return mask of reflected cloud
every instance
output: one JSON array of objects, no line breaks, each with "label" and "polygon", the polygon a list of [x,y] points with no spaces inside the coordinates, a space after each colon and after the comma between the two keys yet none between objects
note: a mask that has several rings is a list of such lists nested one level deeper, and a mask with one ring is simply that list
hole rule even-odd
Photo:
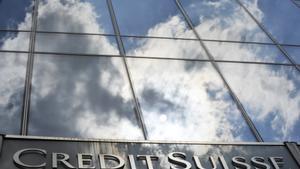
[{"label": "reflected cloud", "polygon": [[[73,56],[36,55],[34,70],[33,85],[30,120],[30,134],[39,135],[137,139],[142,139],[142,132],[136,119],[129,85],[122,58],[116,58]],[[220,78],[210,63],[186,61],[175,61],[131,58],[127,59],[136,91],[143,113],[150,139],[165,140],[238,141],[254,141],[254,138]],[[299,74],[291,68],[276,66],[271,68],[267,66],[242,64],[219,64],[227,80],[242,102],[263,136],[268,140],[300,140],[295,130],[300,124],[299,119],[300,113]],[[265,36],[241,9],[228,0],[214,1],[186,1],[182,3],[191,17],[199,34],[205,38],[250,41],[268,41]],[[46,30],[107,33],[106,21],[101,22],[101,14],[90,2],[77,0],[50,0],[41,2],[39,8],[39,29]],[[92,36],[83,36],[75,38],[75,35],[38,34],[36,47],[38,51],[67,52],[94,54],[119,54],[114,41],[106,37]],[[208,59],[198,41],[184,41],[149,39],[135,39],[123,38],[128,55],[157,56],[177,58],[187,58]],[[228,43],[217,43],[207,42],[206,44],[216,59],[251,61],[287,62],[274,46],[251,46],[247,44],[231,44],[230,48]],[[147,29],[147,36],[164,35],[170,36],[191,37],[191,30],[186,29],[184,21],[177,13],[162,22],[158,22]],[[17,36],[4,40],[2,46],[6,46],[21,50],[24,45],[26,38],[18,34]],[[0,105],[7,111],[13,94],[6,94]],[[4,84],[2,93],[8,91],[17,91],[16,86]],[[263,14],[255,4],[250,8],[259,15],[258,19],[263,19]],[[1,72],[12,69],[4,66],[0,68]],[[19,25],[30,25],[28,19]],[[199,13],[201,8],[207,8],[206,13]],[[4,62],[13,63],[16,61],[8,59]],[[208,17],[207,13],[214,14]],[[24,75],[18,77],[24,79]],[[195,8],[200,10],[191,10]]]}]

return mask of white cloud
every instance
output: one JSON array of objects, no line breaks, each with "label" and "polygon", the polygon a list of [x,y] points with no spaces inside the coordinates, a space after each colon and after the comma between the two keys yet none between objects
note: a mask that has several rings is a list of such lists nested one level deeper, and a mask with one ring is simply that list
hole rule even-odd
[{"label": "white cloud", "polygon": [[[129,64],[137,93],[142,107],[145,120],[151,139],[198,140],[239,140],[244,139],[242,135],[245,130],[246,125],[236,107],[231,101],[227,91],[222,82],[210,64],[175,61],[129,59]],[[133,112],[127,112],[128,107],[132,108],[130,91],[122,63],[120,59],[106,60],[104,64],[96,58],[81,59],[73,57],[69,62],[65,57],[59,56],[49,57],[39,56],[34,67],[34,88],[32,98],[39,114],[47,110],[49,118],[54,115],[62,114],[62,120],[66,119],[70,121],[69,131],[76,130],[77,134],[85,137],[120,138],[136,139],[141,137],[141,133],[136,124]],[[230,84],[241,100],[251,116],[256,121],[268,124],[267,119],[271,118],[272,132],[277,132],[277,139],[283,140],[289,138],[294,126],[299,123],[300,97],[296,91],[299,83],[282,69],[274,70],[262,65],[250,66],[235,64],[231,67],[222,63],[221,68]],[[62,3],[58,0],[52,0],[45,3],[41,3],[39,9],[39,27],[51,30],[81,32],[94,32],[103,33],[103,26],[97,22],[98,15],[92,5],[87,2],[80,2],[76,0],[69,0]],[[222,18],[199,18],[201,24],[196,26],[197,31],[206,38],[234,39],[239,40],[246,36],[246,40],[266,40],[265,36],[258,31],[256,25],[239,9],[235,9],[233,15]],[[182,41],[149,39],[137,41],[137,47],[127,52],[131,55],[137,55],[158,56],[180,58],[206,58],[198,42],[189,43]],[[80,40],[72,40],[67,36],[61,36],[57,38],[42,38],[38,40],[38,49],[50,51],[74,51],[82,53],[118,53],[117,48],[106,38],[85,37]],[[191,37],[192,31],[186,29],[183,21],[177,16],[172,16],[164,23],[159,23],[148,31],[148,35]],[[228,55],[234,54],[235,60],[251,59],[272,61],[273,58],[267,57],[261,58],[257,56],[258,51],[248,48],[241,48],[237,45],[231,49]],[[20,34],[16,37],[7,39],[2,46],[13,47],[20,50],[24,45],[24,37]],[[5,66],[0,69],[5,74],[12,74],[12,79],[24,79],[19,72],[24,72],[24,68]],[[1,93],[8,93],[18,88],[19,80],[3,79],[8,83],[2,83]],[[229,49],[223,49],[215,45],[214,50],[222,59],[222,53],[227,54]],[[223,1],[207,4],[216,8],[220,8],[231,1]],[[46,102],[50,105],[50,100],[57,104],[52,106],[53,110],[43,109],[41,102]],[[256,11],[260,20],[263,16],[257,8],[257,3],[255,0],[250,11]],[[2,105],[8,104],[9,93],[0,99]],[[27,17],[20,27],[28,27],[30,19]],[[16,62],[7,58],[6,63]],[[38,129],[40,124],[36,123],[34,127]],[[46,124],[41,130],[48,129]],[[13,81],[12,85],[7,85],[10,81]]]}]

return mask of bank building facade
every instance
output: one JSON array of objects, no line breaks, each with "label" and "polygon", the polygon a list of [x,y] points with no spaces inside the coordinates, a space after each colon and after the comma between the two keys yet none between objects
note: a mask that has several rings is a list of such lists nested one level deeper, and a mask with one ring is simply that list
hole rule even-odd
[{"label": "bank building facade", "polygon": [[300,0],[0,0],[0,169],[300,169]]}]

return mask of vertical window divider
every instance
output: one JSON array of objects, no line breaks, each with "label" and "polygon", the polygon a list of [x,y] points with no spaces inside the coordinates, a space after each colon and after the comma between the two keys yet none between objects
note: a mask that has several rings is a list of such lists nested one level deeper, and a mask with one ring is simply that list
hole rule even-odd
[{"label": "vertical window divider", "polygon": [[244,6],[240,0],[235,0],[242,9],[243,7],[243,9],[253,20],[260,28],[269,38],[277,47],[284,55],[289,62],[292,63],[295,68],[300,72],[300,68],[296,63],[294,60],[287,52],[279,43],[271,34],[271,33],[268,32],[264,25],[257,20],[248,9]]},{"label": "vertical window divider", "polygon": [[31,92],[32,84],[32,76],[34,59],[35,41],[36,37],[37,21],[38,5],[39,1],[37,0],[33,0],[32,20],[31,27],[30,35],[29,50],[26,68],[25,87],[23,98],[22,116],[21,121],[21,129],[20,134],[23,135],[27,135],[28,133],[28,123],[29,119],[30,103]]},{"label": "vertical window divider", "polygon": [[141,128],[142,126],[143,135],[145,140],[148,140],[148,135],[146,126],[144,120],[141,108],[137,97],[135,92],[131,76],[128,66],[126,58],[126,53],[122,40],[120,33],[119,27],[117,22],[113,7],[112,0],[106,0],[107,2],[108,7],[112,23],[116,39],[120,55],[121,55],[126,71],[127,76],[130,84],[131,91],[134,101],[135,106],[134,110],[136,114],[137,119],[140,124]]},{"label": "vertical window divider", "polygon": [[248,114],[244,108],[244,107],[237,96],[233,91],[227,82],[220,69],[219,68],[217,63],[216,63],[214,58],[202,40],[200,36],[196,30],[195,29],[193,24],[188,15],[184,9],[180,2],[180,0],[174,0],[178,8],[179,9],[188,25],[192,30],[195,35],[199,41],[201,46],[204,50],[206,54],[209,58],[210,62],[218,74],[221,78],[223,82],[228,90],[230,94],[230,95],[236,104],[238,109],[239,109],[242,114],[243,117],[250,128],[250,129],[258,142],[263,142],[263,139],[252,121]]}]

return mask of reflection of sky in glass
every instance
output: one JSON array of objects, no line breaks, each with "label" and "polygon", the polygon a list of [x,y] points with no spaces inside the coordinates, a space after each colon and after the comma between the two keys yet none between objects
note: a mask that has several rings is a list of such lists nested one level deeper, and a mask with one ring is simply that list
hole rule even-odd
[{"label": "reflection of sky in glass", "polygon": [[38,32],[36,39],[36,51],[49,52],[71,53],[90,54],[108,54],[117,55],[119,54],[116,46],[115,37],[102,36],[94,35],[80,35],[58,34],[39,34]]},{"label": "reflection of sky in glass", "polygon": [[191,30],[187,26],[180,12],[177,8],[174,0],[137,0],[112,0],[117,19],[121,34],[130,35],[143,35],[152,36],[175,37],[194,37]]},{"label": "reflection of sky in glass", "polygon": [[38,20],[38,30],[49,31],[76,32],[93,33],[113,33],[112,27],[109,14],[105,0],[44,0],[40,3],[38,13],[39,13]]},{"label": "reflection of sky in glass", "polygon": [[255,17],[258,18],[261,23],[266,27],[267,31],[271,33],[280,43],[293,43],[300,44],[300,36],[299,32],[300,28],[300,10],[291,0],[287,1],[277,0],[241,0],[248,8]]},{"label": "reflection of sky in glass", "polygon": [[300,64],[300,47],[285,46],[283,46],[286,51],[288,52],[289,56],[293,58],[294,61],[298,64]]},{"label": "reflection of sky in glass", "polygon": [[229,83],[240,99],[246,110],[256,125],[265,141],[299,140],[300,140],[299,130],[300,126],[300,83],[299,72],[294,67],[282,66],[251,65],[243,64],[236,64],[224,63],[219,65]]},{"label": "reflection of sky in glass", "polygon": [[0,3],[0,29],[13,29],[30,30],[30,26],[28,27],[22,27],[20,24],[26,20],[31,20],[31,17],[30,8],[32,0],[1,0]]},{"label": "reflection of sky in glass", "polygon": [[207,0],[181,0],[182,5],[184,6],[185,10],[191,19],[197,31],[203,39],[209,39],[234,40],[245,41],[249,41],[268,42],[269,40],[257,25],[239,5],[235,1],[231,0],[213,0],[215,1]]},{"label": "reflection of sky in glass", "polygon": [[0,49],[3,50],[11,50],[24,51],[28,51],[29,47],[29,41],[30,33],[28,32],[0,32]]},{"label": "reflection of sky in glass", "polygon": [[135,38],[123,38],[123,41],[127,55],[132,56],[139,56],[156,57],[179,58],[202,59],[207,59],[207,58],[204,51],[201,46],[199,41],[195,40],[179,40],[167,39]]},{"label": "reflection of sky in glass", "polygon": [[200,140],[209,141],[216,140],[221,141],[241,140],[254,141],[253,137],[236,106],[232,100],[222,82],[209,63],[159,60],[135,59],[128,59],[133,79],[144,116],[150,139],[160,140],[164,139],[179,140]]},{"label": "reflection of sky in glass", "polygon": [[31,99],[31,111],[29,127],[29,133],[32,135],[57,136],[80,137],[114,138],[131,139],[143,139],[142,134],[137,124],[131,97],[129,84],[125,75],[123,64],[121,58],[82,57],[55,56],[38,55],[34,66],[33,83],[33,89]]},{"label": "reflection of sky in glass", "polygon": [[[122,60],[118,58],[101,58],[82,56],[44,56],[37,56],[34,66],[34,74],[30,121],[30,134],[37,135],[84,137],[142,139],[141,130],[137,124],[128,82],[124,70]],[[186,140],[213,140],[254,141],[253,137],[219,77],[209,63],[142,59],[128,59],[133,81],[151,139]],[[290,67],[276,66],[218,63],[232,88],[237,94],[266,141],[300,140],[299,135],[296,131],[299,127],[299,73]],[[231,0],[182,0],[181,2],[193,22],[196,29],[202,38],[231,40],[269,42],[267,37],[236,2]],[[181,37],[196,38],[187,26],[173,0],[112,0],[118,23],[122,34],[173,37]],[[41,0],[39,7],[38,30],[95,33],[113,33],[112,25],[105,0]],[[0,92],[0,125],[3,132],[18,133],[19,122],[25,72],[26,55],[8,54],[1,53],[0,77],[2,81]],[[299,37],[297,33],[299,8],[290,1],[250,0],[241,0],[259,21],[282,43],[298,43]],[[63,52],[81,54],[119,54],[114,37],[88,35],[37,33],[35,50],[43,52]],[[200,59],[207,59],[198,41],[122,37],[127,55],[155,57]],[[288,63],[276,47],[269,45],[246,44],[204,41],[214,59],[227,60]],[[30,1],[1,0],[0,7],[0,29],[12,28],[10,29],[30,30],[31,24]],[[0,50],[28,50],[29,32],[0,32]],[[297,47],[283,46],[292,57],[299,63],[299,51]],[[14,122],[10,119],[17,117]]]},{"label": "reflection of sky in glass", "polygon": [[245,61],[266,62],[287,63],[288,63],[288,61],[278,48],[274,45],[260,45],[256,44],[238,43],[215,42],[204,42],[207,47],[216,60],[226,60],[241,61]]},{"label": "reflection of sky in glass", "polygon": [[0,53],[0,112],[0,133],[5,134],[18,134],[20,130],[22,105],[23,100],[23,95],[25,80],[26,62],[27,58],[27,54]]}]

